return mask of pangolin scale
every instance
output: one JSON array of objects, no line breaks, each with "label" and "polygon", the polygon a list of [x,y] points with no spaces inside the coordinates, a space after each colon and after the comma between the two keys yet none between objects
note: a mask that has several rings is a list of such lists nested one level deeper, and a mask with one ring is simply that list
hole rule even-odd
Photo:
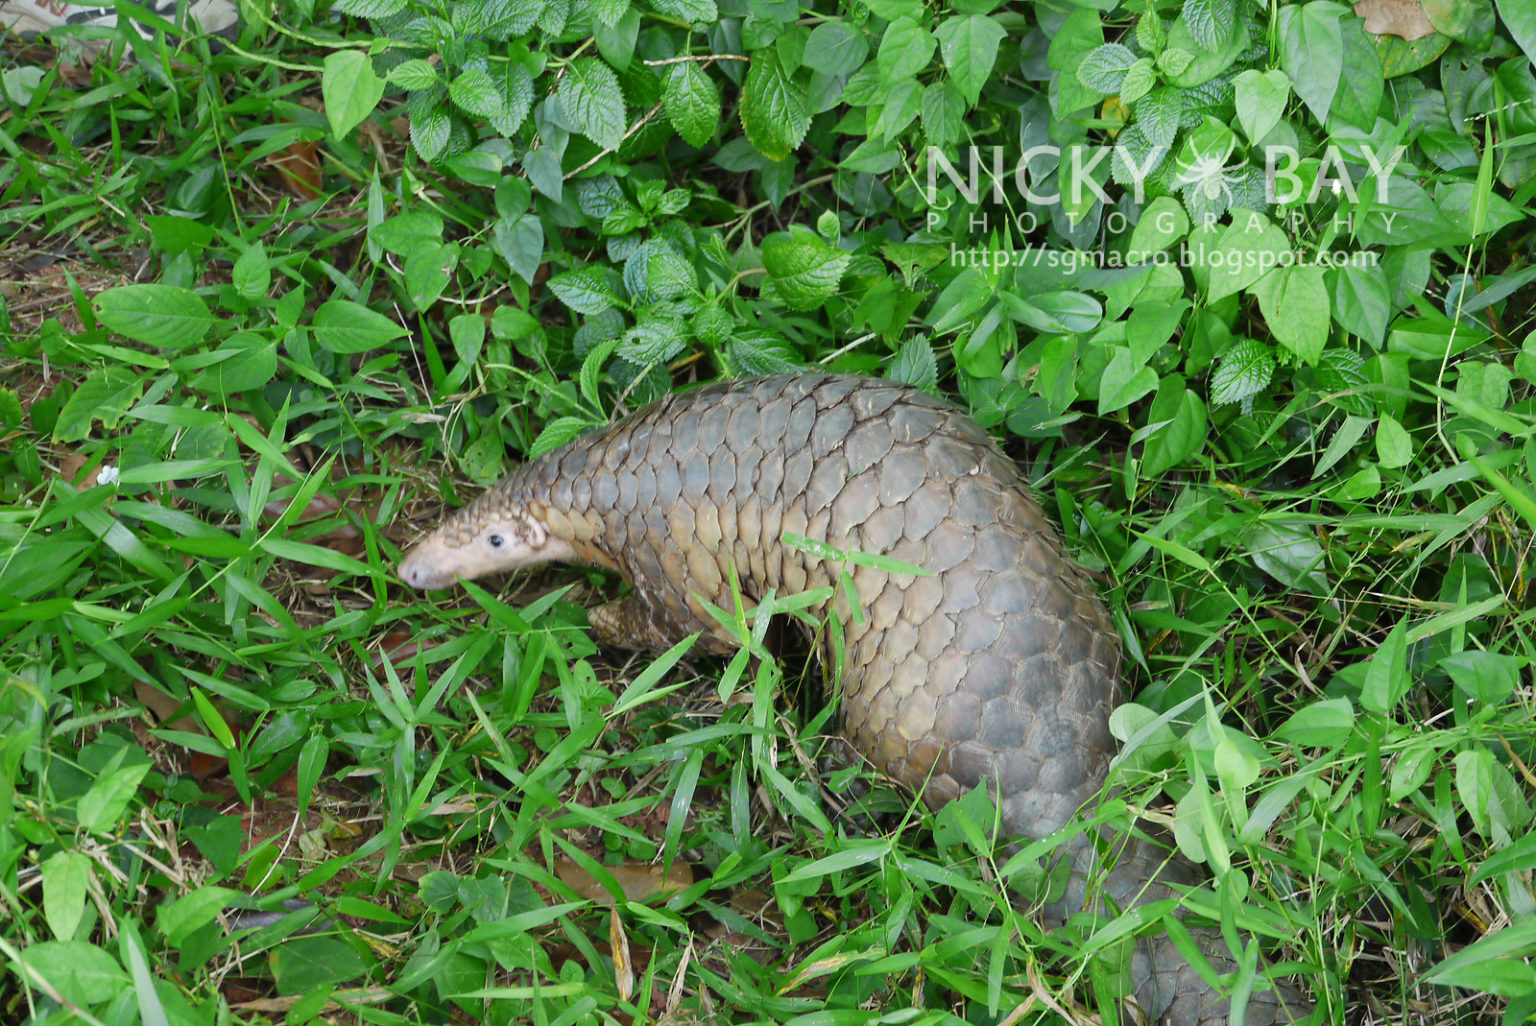
[{"label": "pangolin scale", "polygon": [[[1022,474],[968,415],[915,389],[875,378],[798,374],[722,383],[670,395],[658,403],[530,462],[448,518],[403,558],[399,575],[414,588],[430,588],[550,560],[582,561],[615,569],[634,587],[632,597],[591,611],[599,640],[628,647],[665,647],[699,630],[706,651],[728,652],[734,645],[700,601],[730,609],[732,567],[744,598],[835,584],[842,569],[781,541],[796,534],[842,550],[883,554],[928,571],[927,577],[856,565],[850,569],[863,617],[850,617],[845,595],[820,611],[840,617],[847,649],[841,712],[847,737],[882,771],[915,789],[933,809],[985,781],[998,797],[1003,831],[1039,839],[1062,826],[1101,796],[1115,744],[1107,722],[1119,696],[1120,641],[1104,608],[1030,491]],[[1044,913],[1053,922],[1108,897],[1120,909],[1178,895],[1172,885],[1193,881],[1194,868],[1149,840],[1118,838],[1108,847],[1081,834],[1066,846],[1072,868],[1066,896]],[[1178,1026],[1227,1023],[1230,1006],[1163,937],[1141,938],[1131,966],[1136,1019]],[[1311,1010],[1293,989],[1284,982],[1250,995],[1245,1020],[1251,1026],[1288,1022]],[[1192,930],[1218,974],[1236,966],[1217,930]]]}]

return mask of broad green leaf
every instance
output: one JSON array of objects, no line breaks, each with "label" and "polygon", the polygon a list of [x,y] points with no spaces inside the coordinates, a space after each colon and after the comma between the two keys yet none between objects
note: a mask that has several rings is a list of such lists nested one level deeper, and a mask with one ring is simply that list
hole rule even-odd
[{"label": "broad green leaf", "polygon": [[646,318],[627,331],[617,351],[617,355],[640,367],[668,362],[682,352],[687,342],[688,334],[686,326],[680,319],[661,316]]},{"label": "broad green leaf", "polygon": [[1313,263],[1299,266],[1278,267],[1259,280],[1250,290],[1257,299],[1266,322],[1277,341],[1310,365],[1315,365],[1321,357],[1328,338],[1330,301],[1324,282],[1322,269]]},{"label": "broad green leaf", "polygon": [[1397,419],[1388,414],[1382,414],[1378,422],[1376,440],[1377,458],[1381,465],[1388,469],[1396,469],[1407,466],[1412,460],[1414,454],[1412,441],[1406,430]]},{"label": "broad green leaf", "polygon": [[1349,10],[1342,5],[1324,0],[1313,0],[1309,3],[1285,5],[1279,9],[1280,61],[1296,92],[1319,121],[1326,123],[1344,71],[1344,46],[1340,20]]},{"label": "broad green leaf", "polygon": [[228,888],[210,885],[199,888],[175,900],[159,905],[156,910],[156,923],[162,933],[173,946],[178,945],[191,933],[213,921],[233,899],[241,896],[241,892]]},{"label": "broad green leaf", "polygon": [[1485,748],[1458,752],[1454,758],[1456,789],[1477,830],[1487,839],[1507,844],[1514,832],[1530,822],[1534,811],[1505,767],[1496,761],[1491,751]]},{"label": "broad green leaf", "polygon": [[1391,630],[1367,663],[1361,691],[1361,703],[1367,710],[1387,715],[1396,707],[1406,693],[1411,683],[1406,660],[1407,628],[1405,623],[1399,622]]},{"label": "broad green leaf", "polygon": [[358,49],[334,50],[325,57],[322,75],[322,94],[329,126],[333,137],[341,140],[373,112],[384,93],[385,82],[377,76],[367,53]]},{"label": "broad green leaf", "polygon": [[234,264],[232,271],[232,283],[241,297],[248,300],[256,300],[263,297],[270,286],[271,278],[271,269],[263,243],[257,240],[246,247]]},{"label": "broad green leaf", "polygon": [[617,77],[605,63],[595,58],[579,58],[569,65],[560,85],[559,94],[563,109],[580,132],[604,149],[616,150],[623,140],[625,131],[625,106]]},{"label": "broad green leaf", "polygon": [[426,209],[417,209],[390,218],[379,223],[369,230],[369,240],[377,244],[387,252],[400,256],[406,256],[424,246],[435,248],[441,245],[443,240],[444,223],[440,215]]},{"label": "broad green leaf", "polygon": [[1316,701],[1304,706],[1295,713],[1276,731],[1276,735],[1284,740],[1303,748],[1334,748],[1347,742],[1355,731],[1355,714],[1353,706],[1347,698]]},{"label": "broad green leaf", "polygon": [[1215,245],[1205,256],[1209,269],[1208,301],[1213,302],[1247,288],[1292,257],[1290,244],[1284,232],[1261,215],[1238,210],[1233,212],[1233,223],[1222,230]]},{"label": "broad green leaf", "polygon": [[967,102],[956,85],[948,80],[929,84],[923,88],[920,110],[922,130],[930,145],[944,149],[961,138]]},{"label": "broad green leaf", "polygon": [[33,981],[46,981],[49,993],[72,1006],[82,1009],[103,1005],[125,993],[130,984],[129,976],[117,961],[99,946],[82,940],[36,942],[21,948],[16,957],[20,964],[20,974]]},{"label": "broad green leaf", "polygon": [[973,14],[952,16],[940,23],[936,32],[944,62],[950,72],[950,78],[961,91],[969,105],[973,106],[978,102],[982,88],[986,83],[995,63],[1000,43],[1006,36],[1005,30],[992,18]]},{"label": "broad green leaf", "polygon": [[1484,936],[1443,960],[1426,974],[1426,981],[1434,984],[1485,992],[1507,998],[1525,997],[1536,990],[1536,967],[1529,959],[1536,954],[1536,919],[1526,919]]},{"label": "broad green leaf", "polygon": [[56,442],[67,443],[79,442],[90,436],[92,422],[98,420],[109,430],[116,428],[129,408],[138,401],[145,384],[143,376],[131,368],[117,364],[110,364],[95,371],[78,387],[60,412],[54,426],[53,437]]},{"label": "broad green leaf", "polygon": [[779,373],[802,369],[805,365],[799,354],[788,340],[776,333],[760,329],[741,329],[726,343],[726,351],[732,366],[742,373],[760,375]]},{"label": "broad green leaf", "polygon": [[1290,85],[1285,73],[1277,69],[1262,71],[1249,69],[1236,76],[1233,81],[1237,119],[1250,143],[1257,143],[1266,137],[1281,120],[1290,91]]},{"label": "broad green leaf", "polygon": [[404,7],[408,0],[340,0],[335,6],[335,11],[356,17],[371,19],[384,18],[396,13]]},{"label": "broad green leaf", "polygon": [[111,833],[118,828],[130,802],[137,794],[139,785],[153,766],[147,760],[124,765],[121,755],[103,768],[89,790],[80,798],[77,810],[77,818],[82,828],[94,833],[102,834]]},{"label": "broad green leaf", "polygon": [[44,912],[49,928],[56,940],[67,941],[72,939],[84,914],[92,863],[88,857],[79,852],[59,850],[54,852],[41,866],[42,888]]},{"label": "broad green leaf", "polygon": [[696,63],[688,62],[674,66],[667,76],[663,90],[663,105],[669,121],[684,140],[697,147],[703,147],[712,139],[719,123],[721,103],[718,87]]},{"label": "broad green leaf", "polygon": [[254,332],[237,332],[222,342],[214,353],[220,361],[199,372],[191,381],[191,386],[202,392],[227,398],[265,386],[278,373],[277,340]]},{"label": "broad green leaf", "polygon": [[1365,340],[1374,348],[1381,348],[1391,315],[1391,286],[1381,265],[1376,262],[1361,266],[1352,261],[1345,266],[1331,269],[1324,275],[1330,287],[1332,317],[1343,329]]},{"label": "broad green leaf", "polygon": [[1243,537],[1250,559],[1263,571],[1287,587],[1304,590],[1315,595],[1327,594],[1328,587],[1324,550],[1317,539],[1315,532],[1278,521],[1262,520],[1252,526]]},{"label": "broad green leaf", "polygon": [[332,299],[321,306],[314,315],[311,329],[317,342],[328,351],[340,354],[356,354],[385,346],[394,340],[406,336],[406,329],[395,321],[349,300]]},{"label": "broad green leaf", "polygon": [[1188,218],[1180,202],[1168,196],[1160,196],[1152,201],[1142,212],[1134,229],[1127,247],[1127,259],[1134,261],[1145,261],[1184,237],[1188,232],[1190,226]]},{"label": "broad green leaf", "polygon": [[534,26],[546,6],[543,0],[484,0],[486,2],[460,5],[460,10],[464,12],[466,33],[482,34],[492,39],[505,41],[525,34]]},{"label": "broad green leaf", "polygon": [[888,85],[898,80],[914,78],[928,66],[937,47],[937,40],[929,30],[910,17],[901,17],[887,27],[881,40],[877,58],[882,82]]},{"label": "broad green leaf", "polygon": [[914,334],[906,338],[886,369],[886,376],[891,380],[911,385],[931,394],[937,392],[937,358],[926,335]]},{"label": "broad green leaf", "polygon": [[1341,37],[1343,44],[1343,74],[1333,100],[1330,116],[1330,127],[1352,128],[1368,133],[1374,125],[1379,112],[1384,91],[1383,67],[1374,46],[1364,32],[1347,30],[1341,26]]},{"label": "broad green leaf", "polygon": [[1500,19],[1529,61],[1536,65],[1536,7],[1522,0],[1495,0]]},{"label": "broad green leaf", "polygon": [[757,150],[774,161],[782,161],[802,143],[810,125],[810,116],[803,91],[783,69],[775,51],[759,51],[752,60],[740,100],[740,119],[747,138]]},{"label": "broad green leaf", "polygon": [[1184,115],[1184,91],[1170,87],[1153,89],[1135,105],[1136,122],[1151,144],[1162,147],[1172,147]]},{"label": "broad green leaf", "polygon": [[148,346],[179,351],[201,342],[215,321],[204,300],[190,289],[161,284],[138,284],[109,289],[97,295],[93,302],[93,309],[98,320],[109,329]]},{"label": "broad green leaf", "polygon": [[1199,395],[1187,388],[1183,376],[1174,374],[1164,378],[1146,417],[1150,433],[1145,442],[1140,473],[1145,478],[1153,478],[1170,470],[1199,453],[1203,447],[1208,433],[1208,417],[1205,404]]},{"label": "broad green leaf", "polygon": [[1111,349],[1112,355],[1103,372],[1099,388],[1098,412],[1100,416],[1115,412],[1128,406],[1157,387],[1158,379],[1152,368],[1138,363],[1129,348],[1115,345]]},{"label": "broad green leaf", "polygon": [[421,58],[409,58],[390,70],[387,77],[389,83],[411,91],[428,88],[442,81],[434,65]]},{"label": "broad green leaf", "polygon": [[868,54],[868,45],[863,34],[840,19],[820,22],[809,34],[802,59],[805,65],[826,75],[838,76],[849,75],[862,66]]},{"label": "broad green leaf", "polygon": [[1451,678],[1453,684],[1481,707],[1497,706],[1509,698],[1519,685],[1521,661],[1514,656],[1479,650],[1470,650],[1452,654],[1441,660],[1440,665]]}]

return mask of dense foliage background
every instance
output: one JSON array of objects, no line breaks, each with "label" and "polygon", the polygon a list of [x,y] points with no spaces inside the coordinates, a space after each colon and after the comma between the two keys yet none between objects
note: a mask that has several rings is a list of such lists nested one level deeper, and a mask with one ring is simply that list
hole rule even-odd
[{"label": "dense foliage background", "polygon": [[[1531,200],[1536,193],[1536,8],[1522,0],[1124,0],[1037,3],[765,0],[286,0],[243,6],[238,38],[214,45],[120,1],[146,30],[80,27],[0,46],[0,1017],[8,1021],[680,1021],[1052,1023],[1112,1015],[1119,924],[1079,923],[1048,936],[1006,901],[1006,882],[1030,868],[995,851],[977,803],[934,816],[860,770],[818,765],[818,735],[836,724],[814,668],[783,698],[778,662],[636,661],[594,649],[580,613],[615,582],[569,569],[423,600],[390,576],[401,545],[511,465],[686,383],[806,366],[882,375],[958,398],[1024,463],[1122,627],[1134,704],[1117,715],[1130,808],[1174,828],[1181,848],[1211,873],[1188,907],[1263,936],[1333,1022],[1524,1022],[1536,1009],[1529,553],[1536,514]],[[322,909],[280,921],[218,918],[246,893]]]}]

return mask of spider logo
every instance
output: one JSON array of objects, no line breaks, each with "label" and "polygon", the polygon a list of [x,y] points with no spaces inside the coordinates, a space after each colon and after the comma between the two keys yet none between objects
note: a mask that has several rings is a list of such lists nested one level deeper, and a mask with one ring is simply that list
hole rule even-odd
[{"label": "spider logo", "polygon": [[1241,162],[1226,165],[1224,161],[1232,149],[1219,156],[1202,154],[1198,146],[1194,146],[1194,156],[1188,162],[1181,157],[1177,163],[1178,175],[1175,181],[1176,187],[1190,187],[1194,194],[1210,201],[1215,201],[1220,197],[1230,204],[1234,197],[1233,186],[1246,165]]}]

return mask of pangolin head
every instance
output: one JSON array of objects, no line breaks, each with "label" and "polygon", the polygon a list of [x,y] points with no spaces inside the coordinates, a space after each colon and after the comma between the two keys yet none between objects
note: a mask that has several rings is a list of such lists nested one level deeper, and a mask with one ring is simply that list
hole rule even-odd
[{"label": "pangolin head", "polygon": [[546,524],[536,517],[524,503],[509,500],[495,487],[466,506],[449,514],[437,529],[420,540],[399,562],[399,576],[409,585],[420,590],[447,587],[459,579],[471,579],[551,561],[570,560],[576,555],[569,542],[553,535]]}]

